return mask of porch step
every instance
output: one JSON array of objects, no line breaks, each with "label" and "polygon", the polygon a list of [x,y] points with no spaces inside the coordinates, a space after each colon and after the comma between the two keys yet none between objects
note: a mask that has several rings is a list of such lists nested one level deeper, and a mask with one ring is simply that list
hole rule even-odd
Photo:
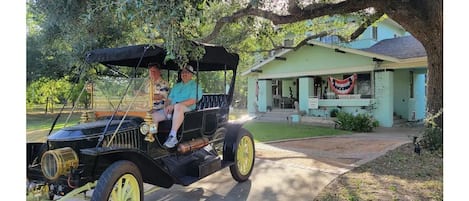
[{"label": "porch step", "polygon": [[334,120],[338,119],[336,118],[331,118],[317,117],[313,117],[305,116],[301,118],[301,123],[305,124],[318,125],[322,126],[331,127],[333,128],[335,124]]},{"label": "porch step", "polygon": [[260,116],[262,117],[258,117],[255,119],[259,121],[274,122],[288,122],[287,118],[285,117],[264,117]]},{"label": "porch step", "polygon": [[408,122],[406,119],[394,119],[393,123],[396,124],[404,124]]},{"label": "porch step", "polygon": [[408,121],[407,119],[403,119],[397,116],[394,116],[393,119],[393,127],[398,128],[412,128],[423,127],[423,121]]},{"label": "porch step", "polygon": [[265,121],[286,122],[288,122],[289,115],[296,114],[293,110],[286,110],[284,111],[274,110],[270,112],[260,113],[259,112],[256,116],[256,120]]}]

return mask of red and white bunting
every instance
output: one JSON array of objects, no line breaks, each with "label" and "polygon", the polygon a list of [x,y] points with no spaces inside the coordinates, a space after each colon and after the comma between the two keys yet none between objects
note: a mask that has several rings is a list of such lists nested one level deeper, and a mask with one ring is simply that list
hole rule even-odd
[{"label": "red and white bunting", "polygon": [[354,74],[349,77],[343,80],[341,80],[331,77],[328,78],[329,85],[333,91],[337,94],[342,95],[348,94],[352,91],[354,86],[357,79],[357,75],[355,74]]}]

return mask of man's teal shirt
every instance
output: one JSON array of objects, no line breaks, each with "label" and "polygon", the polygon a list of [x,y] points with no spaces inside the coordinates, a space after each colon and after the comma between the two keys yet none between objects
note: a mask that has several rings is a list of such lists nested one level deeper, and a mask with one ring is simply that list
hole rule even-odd
[{"label": "man's teal shirt", "polygon": [[[181,82],[175,84],[171,90],[169,95],[168,98],[171,99],[172,104],[182,102],[189,99],[195,99],[198,101],[200,100],[203,94],[202,90],[200,86],[197,87],[197,83],[193,80],[188,81],[190,82],[185,83],[181,81]],[[196,104],[191,105],[193,106],[187,107],[194,111]]]}]

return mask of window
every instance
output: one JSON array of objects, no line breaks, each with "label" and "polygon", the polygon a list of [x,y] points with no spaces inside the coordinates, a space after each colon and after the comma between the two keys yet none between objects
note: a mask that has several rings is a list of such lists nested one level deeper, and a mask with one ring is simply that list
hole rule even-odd
[{"label": "window", "polygon": [[414,78],[413,80],[414,75],[413,71],[410,71],[410,98],[414,98]]},{"label": "window", "polygon": [[358,74],[357,77],[357,93],[360,94],[361,94],[361,98],[371,98],[372,93],[371,88],[371,81],[370,77],[371,77],[369,73],[364,73],[366,74]]},{"label": "window", "polygon": [[[361,74],[357,74],[357,80],[356,82],[353,91],[349,93],[352,94],[361,94],[360,98],[371,98],[372,93],[371,88],[371,79],[370,73],[363,73]],[[351,76],[353,74],[345,74],[344,76],[343,74],[343,79],[345,79]]]},{"label": "window", "polygon": [[339,37],[335,35],[330,35],[328,36],[324,36],[319,38],[320,42],[328,43],[329,44],[336,44],[341,42]]},{"label": "window", "polygon": [[372,38],[375,40],[379,39],[378,38],[378,27],[373,26],[372,29]]}]

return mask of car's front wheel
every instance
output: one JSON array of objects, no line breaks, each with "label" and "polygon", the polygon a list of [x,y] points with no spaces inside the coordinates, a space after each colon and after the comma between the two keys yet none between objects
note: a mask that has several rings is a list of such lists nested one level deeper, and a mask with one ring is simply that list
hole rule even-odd
[{"label": "car's front wheel", "polygon": [[91,201],[139,201],[143,200],[143,183],[141,174],[137,166],[133,162],[122,160],[124,161],[118,161],[114,163],[106,169],[100,177],[97,184],[92,196]]},{"label": "car's front wheel", "polygon": [[244,128],[240,128],[238,134],[235,147],[234,154],[235,152],[234,160],[234,164],[230,166],[230,171],[232,176],[235,180],[239,182],[243,182],[247,180],[251,174],[254,166],[255,154],[255,150],[253,138],[251,133]]}]

